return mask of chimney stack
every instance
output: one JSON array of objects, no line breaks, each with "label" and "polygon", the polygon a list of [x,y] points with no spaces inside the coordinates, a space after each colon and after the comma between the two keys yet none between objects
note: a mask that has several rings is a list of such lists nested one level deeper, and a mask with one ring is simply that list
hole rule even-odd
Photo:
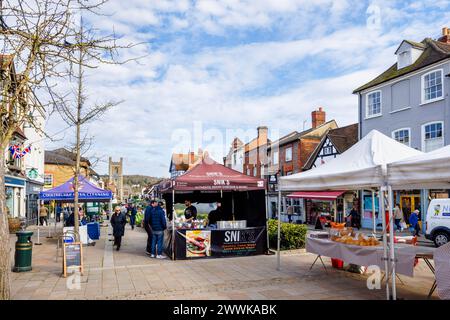
[{"label": "chimney stack", "polygon": [[326,115],[325,111],[323,111],[322,107],[319,107],[319,109],[314,111],[311,113],[312,119],[312,128],[314,129],[318,127],[326,122]]},{"label": "chimney stack", "polygon": [[443,43],[450,44],[450,29],[448,27],[444,27],[443,29],[442,27],[442,37],[438,39],[438,41]]},{"label": "chimney stack", "polygon": [[259,138],[263,140],[267,140],[268,136],[268,127],[266,126],[260,126],[257,128],[258,138]]}]

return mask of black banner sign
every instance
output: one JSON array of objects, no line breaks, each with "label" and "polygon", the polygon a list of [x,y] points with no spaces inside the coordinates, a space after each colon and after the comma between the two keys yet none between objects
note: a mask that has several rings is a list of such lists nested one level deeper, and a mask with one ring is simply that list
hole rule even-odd
[{"label": "black banner sign", "polygon": [[[175,238],[175,259],[185,259],[210,258],[232,256],[244,256],[260,254],[264,254],[267,248],[266,231],[266,227],[253,227],[253,228],[218,230],[177,230]],[[170,245],[166,242],[166,252],[171,254]],[[168,234],[166,240],[172,240]]]}]

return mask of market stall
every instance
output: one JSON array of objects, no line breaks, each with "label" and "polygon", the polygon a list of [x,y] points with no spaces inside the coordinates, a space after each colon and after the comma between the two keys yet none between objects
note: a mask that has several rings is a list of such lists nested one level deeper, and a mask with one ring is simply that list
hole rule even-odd
[{"label": "market stall", "polygon": [[[206,158],[186,173],[172,180],[170,184],[165,183],[162,187],[161,191],[165,200],[170,222],[165,236],[166,252],[172,259],[183,259],[234,256],[243,256],[266,253],[268,247],[267,234],[267,225],[265,199],[265,180],[248,176],[219,164],[210,158]],[[220,201],[222,205],[215,227],[208,227],[205,220],[186,221],[183,215],[177,215],[174,208],[175,203],[184,203],[185,199],[195,203],[212,203]]]},{"label": "market stall", "polygon": [[[374,130],[367,135],[337,158],[317,168],[304,172],[280,178],[279,191],[279,200],[283,191],[309,190],[314,191],[337,190],[379,190],[378,194],[380,199],[380,212],[388,211],[390,231],[390,242],[388,246],[386,221],[382,218],[383,228],[383,253],[382,260],[384,264],[384,269],[391,278],[393,298],[395,299],[395,250],[388,250],[394,246],[392,203],[393,194],[391,188],[388,184],[388,164],[423,154],[421,152],[411,148],[388,137]],[[391,297],[388,282],[386,286],[387,298]],[[280,254],[278,249],[278,268],[280,268]],[[280,222],[277,230],[280,235]],[[278,248],[280,243],[278,238]]]},{"label": "market stall", "polygon": [[[341,260],[347,263],[363,266],[377,266],[382,270],[386,269],[383,260],[383,248],[378,240],[372,237],[362,237],[354,240],[351,238],[340,237],[340,239],[328,238],[322,238],[314,237],[314,233],[307,236],[306,248],[306,252]],[[416,256],[416,252],[414,246],[395,247],[397,260],[396,267],[397,273],[413,277],[414,261]]]},{"label": "market stall", "polygon": [[[78,194],[78,199],[80,203],[110,202],[112,198],[112,191],[101,189],[92,184],[86,177],[80,175],[78,178],[79,183]],[[61,185],[46,191],[41,191],[38,198],[42,201],[54,201],[58,203],[73,203],[75,194],[74,189],[74,178],[72,178]],[[89,238],[94,239],[98,239],[99,233],[99,224],[96,222],[92,222],[84,226],[80,226],[79,233],[80,231],[80,239],[83,244],[87,244]],[[63,231],[73,230],[73,227],[65,227]]]}]

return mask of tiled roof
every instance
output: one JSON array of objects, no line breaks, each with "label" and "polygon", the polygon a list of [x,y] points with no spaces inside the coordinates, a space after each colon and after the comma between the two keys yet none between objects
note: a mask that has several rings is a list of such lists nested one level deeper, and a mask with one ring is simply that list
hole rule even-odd
[{"label": "tiled roof", "polygon": [[323,145],[327,138],[331,140],[332,143],[335,147],[339,153],[342,153],[358,142],[358,123],[339,128],[329,130],[327,134],[323,138],[321,142],[317,145],[314,151],[310,156],[305,164],[302,169],[304,170],[308,170],[312,168],[321,149],[322,149]]},{"label": "tiled roof", "polygon": [[314,136],[314,130],[319,129],[324,126],[330,125],[336,121],[334,120],[330,120],[321,125],[316,128],[312,128],[305,130],[301,132],[294,131],[284,136],[277,140],[272,142],[268,149],[271,149],[272,147],[281,146],[290,143],[299,139],[303,137],[308,137],[309,135]]},{"label": "tiled roof", "polygon": [[[450,57],[450,44],[448,44],[427,38],[420,43],[425,47],[424,51],[416,61],[412,65],[399,69],[397,67],[397,62],[380,75],[374,79],[360,87],[354,90],[353,93],[357,93],[364,90],[381,84],[407,74],[421,69],[425,67],[446,59]],[[411,43],[410,41],[407,43]]]},{"label": "tiled roof", "polygon": [[[45,163],[48,164],[67,165],[71,166],[75,166],[76,164],[76,154],[68,150],[63,148],[58,148],[60,149],[45,151]],[[87,163],[89,167],[91,165],[88,159],[84,157],[81,157],[81,162]]]}]

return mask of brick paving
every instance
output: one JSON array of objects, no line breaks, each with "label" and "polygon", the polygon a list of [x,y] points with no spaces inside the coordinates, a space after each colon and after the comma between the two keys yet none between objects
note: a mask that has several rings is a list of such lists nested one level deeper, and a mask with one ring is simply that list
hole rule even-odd
[{"label": "brick paving", "polygon": [[[384,287],[380,290],[368,290],[366,286],[366,276],[329,268],[327,275],[319,263],[310,272],[309,268],[315,257],[301,250],[285,252],[281,256],[282,270],[276,271],[276,255],[200,260],[171,261],[170,259],[160,260],[149,258],[144,252],[147,234],[140,227],[132,231],[128,225],[120,252],[113,250],[107,226],[101,228],[101,239],[97,241],[95,246],[84,247],[84,261],[85,269],[79,288],[70,290],[67,286],[67,279],[62,277],[62,257],[56,258],[56,238],[46,239],[47,232],[41,232],[42,246],[33,246],[33,271],[21,273],[12,273],[12,299],[48,299],[52,300],[93,299],[174,299],[193,300],[202,299],[225,300],[258,299],[283,300],[334,299],[338,300],[359,299],[385,299]],[[404,299],[426,299],[434,278],[422,260],[415,269],[415,278],[400,276],[405,285],[398,284],[398,297]],[[13,259],[15,235],[11,235],[11,254]],[[330,259],[324,258],[325,264],[330,265]],[[438,299],[436,292],[431,299]],[[37,240],[34,234],[33,241]]]}]

